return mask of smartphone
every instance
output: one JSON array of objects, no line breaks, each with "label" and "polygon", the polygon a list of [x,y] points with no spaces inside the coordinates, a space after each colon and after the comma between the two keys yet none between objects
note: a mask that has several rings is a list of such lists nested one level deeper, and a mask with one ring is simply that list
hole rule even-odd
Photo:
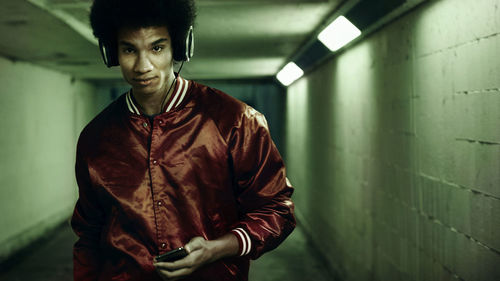
[{"label": "smartphone", "polygon": [[186,257],[188,253],[187,252],[183,247],[182,247],[175,249],[163,254],[156,256],[156,261],[161,262],[172,262],[183,258]]}]

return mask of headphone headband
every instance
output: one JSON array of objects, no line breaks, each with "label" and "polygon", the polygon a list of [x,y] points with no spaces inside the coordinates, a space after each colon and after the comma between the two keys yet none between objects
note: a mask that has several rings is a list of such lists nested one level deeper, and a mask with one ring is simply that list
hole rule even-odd
[{"label": "headphone headband", "polygon": [[[115,46],[110,45],[106,44],[101,40],[99,40],[99,48],[104,62],[107,67],[118,66],[119,64],[118,59],[118,55]],[[193,26],[191,25],[187,33],[185,42],[184,46],[181,46],[181,51],[184,51],[183,57],[181,57],[181,61],[189,62],[192,57],[194,53],[194,37]],[[172,46],[173,49],[176,46]]]}]

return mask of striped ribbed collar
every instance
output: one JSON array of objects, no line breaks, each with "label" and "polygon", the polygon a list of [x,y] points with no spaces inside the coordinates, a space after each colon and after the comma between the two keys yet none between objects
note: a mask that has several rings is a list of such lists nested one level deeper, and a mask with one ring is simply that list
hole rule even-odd
[{"label": "striped ribbed collar", "polygon": [[[179,76],[178,75],[176,85],[174,89],[173,93],[166,103],[165,107],[163,112],[168,112],[173,109],[180,105],[184,99],[189,85],[189,81]],[[134,99],[132,98],[131,89],[126,95],[126,103],[129,111],[134,114],[141,115],[141,113],[138,106],[134,103]]]}]

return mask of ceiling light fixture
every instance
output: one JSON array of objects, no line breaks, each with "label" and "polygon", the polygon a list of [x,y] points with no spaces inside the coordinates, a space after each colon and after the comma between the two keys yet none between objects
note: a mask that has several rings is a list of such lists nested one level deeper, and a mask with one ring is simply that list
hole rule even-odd
[{"label": "ceiling light fixture", "polygon": [[344,16],[340,16],[326,27],[318,36],[318,40],[322,42],[325,46],[333,52],[341,48],[356,38],[361,35],[361,31],[346,18]]},{"label": "ceiling light fixture", "polygon": [[299,67],[293,62],[289,62],[284,68],[280,70],[276,76],[276,77],[284,86],[288,86],[296,80],[300,78],[304,74],[303,70]]}]

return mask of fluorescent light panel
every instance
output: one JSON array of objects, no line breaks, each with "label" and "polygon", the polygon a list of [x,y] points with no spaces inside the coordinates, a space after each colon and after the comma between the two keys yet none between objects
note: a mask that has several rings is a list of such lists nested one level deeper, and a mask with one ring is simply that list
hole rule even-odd
[{"label": "fluorescent light panel", "polygon": [[294,82],[296,80],[300,78],[304,74],[303,70],[299,67],[293,62],[289,62],[282,70],[280,70],[276,76],[279,81],[285,86],[287,86]]},{"label": "fluorescent light panel", "polygon": [[346,18],[343,16],[339,16],[318,35],[318,40],[320,41],[328,48],[333,52],[339,49],[347,44],[351,41],[358,37],[362,32]]}]

